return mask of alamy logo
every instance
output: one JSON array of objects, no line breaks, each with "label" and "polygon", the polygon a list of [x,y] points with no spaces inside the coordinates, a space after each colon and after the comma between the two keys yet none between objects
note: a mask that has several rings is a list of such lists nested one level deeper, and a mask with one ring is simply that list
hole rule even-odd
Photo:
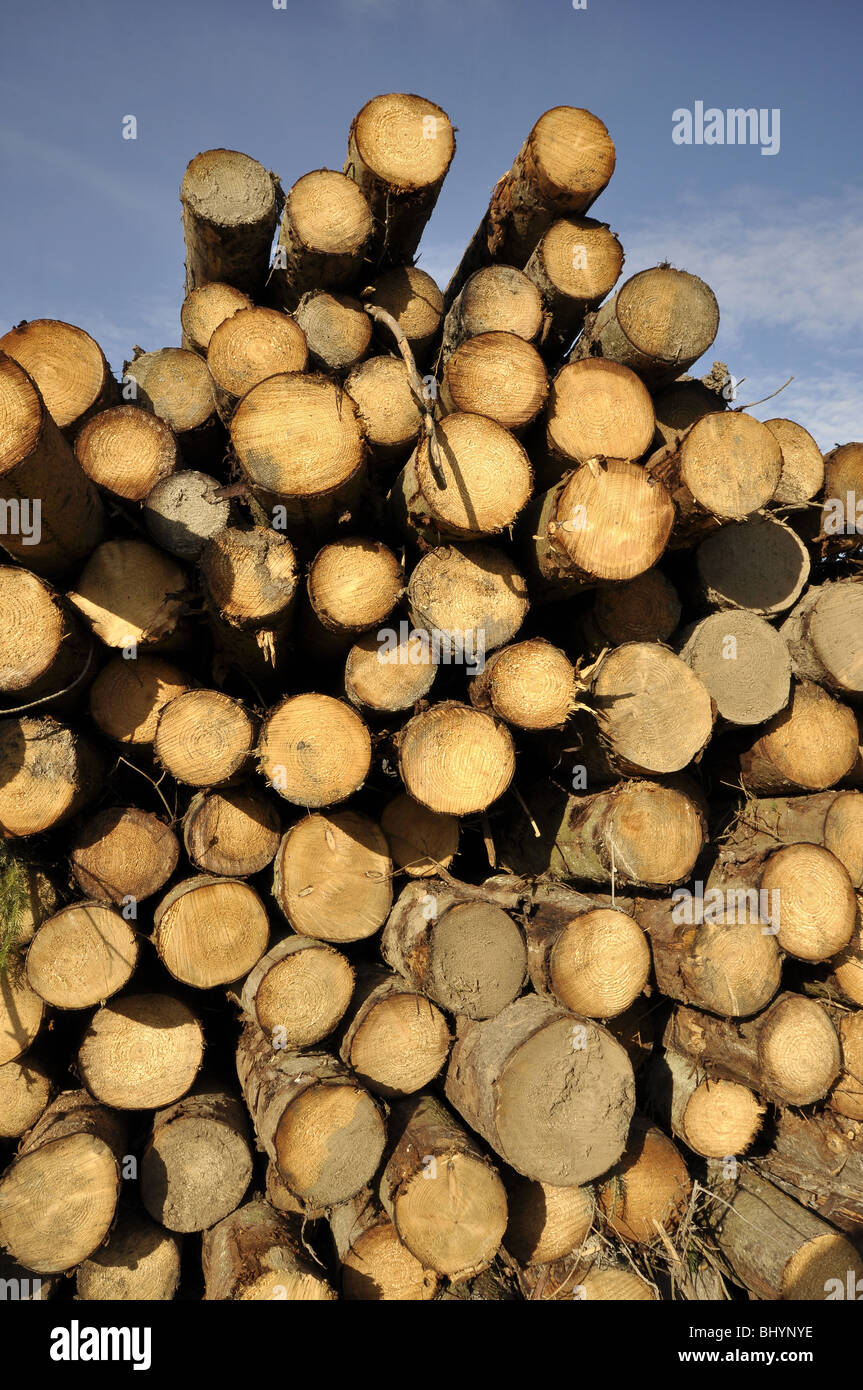
[{"label": "alamy logo", "polygon": [[692,112],[687,108],[677,108],[672,114],[672,141],[679,145],[760,145],[762,155],[776,155],[780,149],[780,108],[752,108],[706,108],[702,101],[696,101]]},{"label": "alamy logo", "polygon": [[150,1369],[152,1332],[150,1328],[104,1327],[81,1326],[77,1320],[72,1320],[69,1327],[54,1327],[51,1332],[50,1358],[54,1361],[131,1361],[135,1371]]},{"label": "alamy logo", "polygon": [[41,541],[41,499],[0,499],[0,535],[19,536],[23,545],[35,545]]},{"label": "alamy logo", "polygon": [[830,497],[825,499],[823,507],[823,517],[822,528],[825,535],[851,534],[863,534],[863,497],[858,499],[855,491],[848,491],[844,499],[839,497]]},{"label": "alamy logo", "polygon": [[695,881],[694,892],[686,888],[678,888],[672,894],[672,922],[682,925],[763,923],[762,933],[775,935],[780,927],[780,890],[750,889],[705,889],[702,881]]}]

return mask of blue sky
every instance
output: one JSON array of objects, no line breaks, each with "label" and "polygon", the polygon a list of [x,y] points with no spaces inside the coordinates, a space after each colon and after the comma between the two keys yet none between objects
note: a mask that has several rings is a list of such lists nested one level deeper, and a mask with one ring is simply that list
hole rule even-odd
[{"label": "blue sky", "polygon": [[[492,186],[543,109],[562,103],[588,107],[605,121],[617,145],[617,170],[592,213],[613,225],[627,252],[624,276],[664,258],[703,276],[716,290],[722,315],[720,334],[702,369],[719,356],[744,383],[738,403],[766,395],[793,374],[792,386],[754,414],[791,416],[812,430],[823,447],[863,435],[863,173],[861,169],[863,12],[857,0],[725,0],[720,5],[676,0],[591,0],[579,11],[567,0],[290,0],[282,11],[267,0],[155,0],[143,6],[117,0],[5,2],[0,19],[0,158],[3,192],[0,321],[4,328],[21,319],[52,316],[79,324],[97,337],[116,370],[135,343],[149,350],[178,342],[184,258],[178,192],[186,162],[201,149],[223,146],[244,150],[281,175],[285,188],[310,168],[342,166],[350,119],[371,95],[392,90],[415,91],[442,104],[458,128],[456,157],[421,247],[421,264],[443,284],[480,218]],[[680,146],[672,142],[672,112],[698,101],[709,107],[780,108],[782,145],[774,157],[755,146]],[[122,139],[123,116],[137,116],[138,139]]]}]

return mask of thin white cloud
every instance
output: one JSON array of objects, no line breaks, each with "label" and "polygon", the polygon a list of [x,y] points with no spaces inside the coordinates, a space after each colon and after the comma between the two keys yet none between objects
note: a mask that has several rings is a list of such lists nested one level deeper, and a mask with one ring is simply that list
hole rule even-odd
[{"label": "thin white cloud", "polygon": [[69,150],[45,141],[26,136],[15,130],[0,130],[0,147],[12,154],[36,161],[57,173],[73,177],[101,198],[139,216],[143,215],[154,221],[161,221],[162,213],[155,200],[145,190],[136,176],[125,180],[86,160]]}]

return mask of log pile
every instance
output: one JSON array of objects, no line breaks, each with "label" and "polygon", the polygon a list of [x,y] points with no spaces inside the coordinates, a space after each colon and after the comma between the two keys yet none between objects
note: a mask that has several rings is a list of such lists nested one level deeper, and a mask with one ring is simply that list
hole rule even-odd
[{"label": "log pile", "polygon": [[53,319],[21,324],[0,336],[0,492],[5,518],[0,585],[0,1236],[4,1285],[86,1300],[827,1299],[863,1275],[863,578],[855,496],[863,494],[863,444],[843,444],[825,458],[801,424],[728,407],[723,363],[699,380],[688,373],[715,341],[720,309],[700,276],[664,263],[620,281],[624,250],[609,226],[588,214],[614,172],[615,146],[598,116],[566,105],[545,112],[525,137],[445,290],[415,262],[421,237],[456,150],[452,122],[434,102],[397,92],[369,100],[349,129],[345,167],[303,172],[289,189],[251,157],[228,149],[198,153],[181,180],[187,278],[175,345],[131,349],[119,383],[88,333]]}]

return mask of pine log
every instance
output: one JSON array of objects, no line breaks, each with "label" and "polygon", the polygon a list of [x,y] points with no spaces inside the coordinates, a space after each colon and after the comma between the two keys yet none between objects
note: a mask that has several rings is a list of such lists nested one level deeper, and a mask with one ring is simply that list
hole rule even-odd
[{"label": "pine log", "polygon": [[163,707],[159,714],[154,744],[154,754],[164,769],[179,782],[196,787],[212,787],[227,783],[239,776],[250,760],[255,744],[255,725],[251,716],[241,703],[218,690],[191,689],[176,697]]},{"label": "pine log", "polygon": [[513,811],[510,823],[505,826],[501,844],[502,861],[512,872],[539,875],[549,872],[555,877],[601,884],[611,883],[655,889],[687,880],[706,842],[706,821],[701,806],[688,789],[647,781],[629,781],[598,792],[572,796],[550,783],[535,789],[526,798],[530,814],[541,832],[539,837],[531,833],[523,811]]},{"label": "pine log", "polygon": [[21,323],[0,337],[0,351],[16,361],[34,382],[51,417],[65,438],[72,443],[82,425],[92,417],[114,404],[119,396],[118,387],[102,350],[92,337],[82,329],[50,318]]},{"label": "pine log", "polygon": [[90,692],[90,714],[101,732],[116,742],[141,746],[151,745],[154,740],[159,716],[165,705],[190,688],[190,679],[175,666],[154,654],[140,652],[131,660],[120,654],[106,663],[96,678]]},{"label": "pine log", "polygon": [[403,792],[389,801],[381,816],[380,826],[386,835],[394,867],[412,878],[424,878],[435,875],[441,867],[448,868],[459,849],[459,821],[448,814],[432,812]]},{"label": "pine log", "polygon": [[434,545],[445,535],[464,541],[489,537],[511,527],[531,496],[533,476],[530,460],[524,447],[507,428],[489,413],[455,412],[446,416],[436,427],[437,453],[431,456],[428,439],[420,442],[393,485],[390,501],[397,523]]},{"label": "pine log", "polygon": [[275,859],[273,894],[284,915],[298,934],[335,943],[365,939],[380,929],[392,905],[392,867],[384,834],[374,821],[354,811],[339,811],[308,816],[296,823],[283,838]]},{"label": "pine log", "polygon": [[222,877],[246,877],[259,872],[272,862],[281,838],[281,824],[277,808],[254,786],[199,791],[192,799],[183,819],[183,838],[186,851],[192,864],[205,873]]},{"label": "pine log", "polygon": [[591,654],[598,656],[605,647],[616,646],[629,641],[646,641],[667,642],[678,626],[681,614],[681,603],[678,593],[668,578],[659,569],[650,569],[629,581],[599,585],[592,595],[589,610],[581,616],[581,630]]},{"label": "pine log", "polygon": [[204,989],[231,983],[244,977],[267,949],[269,930],[265,907],[253,889],[238,879],[196,875],[175,885],[155,907],[153,941],[161,961],[172,976],[183,983]]},{"label": "pine log", "polygon": [[346,704],[329,696],[311,693],[286,698],[270,712],[263,723],[257,753],[259,771],[281,797],[295,805],[313,809],[326,808],[345,800],[362,786],[370,770],[372,750],[368,728],[358,714]]},{"label": "pine log", "polygon": [[593,682],[591,696],[597,713],[599,737],[609,750],[612,761],[621,773],[648,776],[675,772],[687,766],[705,747],[712,734],[714,707],[709,691],[695,673],[674,653],[659,643],[626,643],[610,652],[601,663]]},{"label": "pine log", "polygon": [[426,631],[438,642],[439,662],[461,661],[477,666],[491,650],[508,642],[514,637],[526,616],[529,604],[526,580],[506,553],[483,543],[446,545],[428,552],[413,569],[407,588],[410,615],[414,626]]},{"label": "pine log", "polygon": [[856,1005],[863,1006],[863,895],[858,895],[858,924],[847,947],[833,958],[831,962],[832,971],[827,980],[828,987],[833,987],[847,1000]]},{"label": "pine log", "polygon": [[506,1193],[498,1174],[474,1138],[439,1100],[427,1093],[399,1103],[392,1109],[388,1155],[379,1183],[380,1200],[402,1242],[422,1264],[457,1283],[487,1269],[500,1245],[507,1223]]},{"label": "pine log", "polygon": [[185,573],[177,563],[162,551],[138,539],[107,540],[97,547],[78,576],[75,587],[68,595],[70,601],[83,615],[105,646],[125,648],[156,643],[172,635],[180,622],[187,585]]},{"label": "pine log", "polygon": [[[21,1060],[9,1060],[0,1064],[0,1140],[19,1138],[34,1126],[44,1112],[54,1095],[57,1088],[49,1072],[43,1063],[31,1056]],[[0,1047],[6,1040],[0,1035]]]},{"label": "pine log", "polygon": [[515,1176],[507,1183],[508,1223],[502,1244],[523,1265],[545,1265],[570,1255],[582,1246],[593,1224],[596,1207],[590,1188],[574,1186],[560,1187]]},{"label": "pine log", "polygon": [[316,555],[308,571],[307,590],[312,609],[323,626],[336,633],[355,634],[380,625],[390,615],[403,591],[404,571],[395,554],[383,543],[372,538],[352,536],[324,546]]},{"label": "pine log", "polygon": [[635,1116],[627,1145],[621,1159],[596,1186],[597,1203],[609,1227],[622,1241],[648,1245],[656,1241],[662,1231],[671,1232],[678,1226],[688,1207],[692,1184],[685,1160],[671,1139],[659,1128],[644,1117]]},{"label": "pine log", "polygon": [[95,488],[84,473],[50,413],[35,382],[13,358],[0,351],[0,403],[4,424],[2,446],[0,450],[0,499],[5,507],[6,523],[3,534],[3,548],[31,570],[45,577],[57,577],[78,566],[100,541],[103,532],[104,512]]},{"label": "pine log", "polygon": [[36,835],[61,823],[86,806],[96,795],[102,784],[104,765],[103,755],[86,737],[49,716],[38,718],[23,717],[0,720],[0,839]]},{"label": "pine log", "polygon": [[189,1095],[155,1114],[141,1158],[140,1191],[144,1206],[155,1221],[170,1231],[185,1233],[208,1229],[235,1210],[244,1197],[253,1172],[248,1119],[241,1101],[214,1083],[199,1081]]},{"label": "pine log", "polygon": [[462,343],[481,334],[502,331],[514,334],[529,343],[538,339],[544,327],[543,302],[537,285],[523,272],[510,265],[488,265],[471,275],[449,309],[444,322],[441,361],[443,366]]},{"label": "pine log", "polygon": [[856,890],[863,888],[863,793],[852,790],[842,791],[832,790],[805,796],[747,799],[724,838],[726,849],[740,849],[744,858],[767,854],[780,845],[807,843],[821,846],[831,852],[844,865]]},{"label": "pine log", "polygon": [[120,1187],[120,1166],[125,1144],[125,1125],[122,1118],[96,1104],[84,1090],[64,1092],[51,1103],[19,1148],[18,1155],[0,1179],[0,1243],[25,1267],[37,1274],[56,1273],[72,1268],[97,1250],[108,1234],[114,1219]]},{"label": "pine log", "polygon": [[230,517],[230,502],[219,494],[220,482],[209,475],[195,470],[178,470],[157,484],[144,499],[143,516],[149,534],[159,547],[184,561],[194,561],[199,558],[208,541],[219,534],[227,525]]},{"label": "pine log", "polygon": [[682,631],[677,638],[678,653],[701,681],[715,703],[717,716],[727,724],[738,726],[761,724],[786,708],[791,696],[791,660],[785,640],[764,618],[745,610],[727,610],[712,614]]},{"label": "pine log", "polygon": [[124,363],[124,381],[134,385],[133,400],[163,419],[174,432],[182,457],[188,466],[215,464],[223,450],[223,431],[216,411],[215,388],[206,363],[197,353],[185,349],[166,347],[146,354],[135,347],[131,361]]},{"label": "pine log", "polygon": [[825,463],[816,441],[801,425],[785,418],[775,418],[765,422],[766,426],[778,441],[782,452],[782,469],[779,484],[774,495],[774,502],[783,505],[798,505],[809,501],[820,492],[825,480]]},{"label": "pine log", "polygon": [[453,700],[443,702],[415,716],[400,730],[398,738],[398,763],[400,776],[409,795],[431,810],[456,816],[470,815],[484,810],[501,797],[511,783],[515,770],[515,748],[507,726],[493,717]]},{"label": "pine log", "polygon": [[203,1031],[200,1021],[188,1007],[178,999],[165,994],[139,994],[126,996],[97,1010],[90,1022],[77,1055],[77,1067],[82,1081],[92,1096],[103,1104],[117,1110],[155,1109],[175,1102],[191,1088],[201,1064],[204,1045]]},{"label": "pine log", "polygon": [[259,1196],[245,1204],[204,1234],[202,1251],[205,1286],[204,1298],[208,1301],[333,1301],[336,1295],[320,1267],[308,1254],[300,1221],[283,1217]]},{"label": "pine log", "polygon": [[527,959],[524,938],[512,916],[494,902],[466,899],[457,888],[435,877],[409,883],[399,896],[388,919],[381,938],[382,958],[417,990],[454,1015],[473,1020],[491,1018],[514,1001],[525,983]]},{"label": "pine log", "polygon": [[279,232],[278,245],[271,281],[277,297],[286,308],[293,308],[305,292],[315,289],[328,290],[345,288],[361,278],[369,254],[373,222],[368,202],[355,181],[342,173],[327,169],[318,169],[300,177],[287,193]]},{"label": "pine log", "polygon": [[654,389],[666,385],[683,373],[709,349],[719,328],[719,309],[713,291],[698,276],[662,264],[632,276],[601,308],[586,326],[573,351],[575,357],[599,356],[629,367]]},{"label": "pine log", "polygon": [[342,1297],[351,1301],[427,1301],[435,1297],[441,1280],[435,1271],[425,1268],[401,1241],[393,1223],[367,1191],[331,1211],[329,1222],[341,1267]]},{"label": "pine log", "polygon": [[700,1067],[688,1056],[675,1052],[667,1046],[661,1057],[657,1056],[650,1079],[653,1106],[672,1133],[695,1153],[707,1158],[730,1158],[741,1155],[751,1147],[759,1132],[765,1110],[752,1090],[738,1082],[706,1077]]},{"label": "pine log", "polygon": [[756,740],[740,756],[741,781],[746,790],[758,794],[780,795],[797,791],[823,791],[841,781],[854,768],[858,755],[858,729],[854,712],[817,685],[804,680],[793,682],[790,701],[786,709],[775,716]]},{"label": "pine log", "polygon": [[604,1020],[622,1014],[643,992],[650,976],[651,958],[649,943],[637,921],[626,910],[604,906],[566,888],[538,887],[532,910],[525,923],[528,952],[528,969],[534,989],[579,1016]]},{"label": "pine log", "polygon": [[653,398],[656,417],[657,440],[669,445],[681,434],[703,417],[725,409],[727,404],[715,380],[693,378],[685,375],[654,392]]},{"label": "pine log", "polygon": [[74,446],[77,459],[86,476],[113,497],[135,502],[143,501],[156,485],[173,473],[178,464],[178,447],[173,431],[166,421],[139,406],[127,403],[115,406],[91,418],[77,434]]},{"label": "pine log", "polygon": [[492,654],[481,673],[474,677],[469,684],[470,701],[476,708],[494,714],[515,727],[534,730],[559,728],[563,726],[575,706],[576,685],[574,668],[564,653],[542,637],[514,643]]},{"label": "pine log", "polygon": [[391,646],[394,629],[383,629],[366,633],[349,649],[345,662],[344,685],[346,696],[355,707],[367,715],[379,715],[413,709],[417,702],[429,695],[437,674],[437,667],[427,633],[410,629],[408,622],[400,622],[399,638],[395,647]]},{"label": "pine log", "polygon": [[624,258],[620,242],[608,225],[590,218],[572,217],[558,219],[549,226],[537,244],[523,272],[539,289],[547,322],[543,330],[542,347],[547,360],[556,361],[566,352],[583,327],[587,313],[594,312],[613,288],[621,272]]},{"label": "pine log", "polygon": [[777,1113],[772,1145],[769,1152],[757,1161],[758,1170],[774,1184],[841,1230],[857,1234],[863,1221],[863,1123],[830,1112],[802,1114],[792,1109],[783,1109]]},{"label": "pine log", "polygon": [[448,1101],[512,1168],[524,1176],[556,1185],[578,1186],[604,1173],[622,1155],[635,1106],[634,1074],[626,1052],[604,1028],[536,995],[527,995],[502,1010],[494,1019],[464,1025],[451,1054],[445,1088]]},{"label": "pine log", "polygon": [[27,979],[30,986],[49,1005],[62,1010],[87,1008],[99,1004],[117,993],[131,978],[138,960],[138,942],[134,931],[120,913],[113,908],[94,902],[85,901],[66,906],[40,925],[29,947],[27,957]]},{"label": "pine log", "polygon": [[617,363],[594,359],[569,362],[557,373],[551,384],[545,419],[545,442],[550,457],[543,478],[547,484],[559,480],[564,471],[595,458],[635,461],[649,450],[655,431],[654,409],[648,391],[635,373]]},{"label": "pine log", "polygon": [[0,1066],[14,1061],[27,1051],[39,1033],[44,1013],[44,1003],[28,983],[23,963],[13,954],[7,961],[0,975]]},{"label": "pine log", "polygon": [[413,260],[424,227],[433,210],[455,150],[455,133],[447,114],[434,103],[413,94],[393,93],[374,97],[364,105],[351,124],[344,173],[356,182],[367,201],[375,224],[370,256],[375,265],[398,265]]},{"label": "pine log", "polygon": [[205,356],[213,333],[222,322],[240,309],[252,307],[252,302],[246,294],[230,285],[219,281],[207,281],[186,295],[181,309],[182,347]]},{"label": "pine log", "polygon": [[438,1008],[420,993],[410,989],[402,976],[374,967],[367,967],[359,972],[355,989],[340,1035],[339,1055],[361,1082],[375,1094],[391,1099],[413,1094],[429,1084],[444,1066],[450,1049],[451,1037],[447,1022]]},{"label": "pine log", "polygon": [[107,901],[122,906],[131,901],[136,903],[151,896],[162,888],[176,868],[179,854],[179,844],[173,831],[153,813],[134,807],[108,807],[86,821],[76,832],[70,847],[70,867],[83,893],[96,900]]},{"label": "pine log", "polygon": [[815,681],[843,697],[859,700],[863,693],[863,580],[850,579],[811,586],[783,624],[782,633],[788,644],[795,673],[799,678]]},{"label": "pine log", "polygon": [[61,708],[76,702],[86,687],[84,681],[94,668],[92,639],[88,639],[77,615],[45,580],[17,566],[0,565],[0,688],[4,702],[19,707],[36,703]]},{"label": "pine log", "polygon": [[313,290],[303,296],[295,311],[295,321],[304,336],[309,354],[319,370],[339,374],[350,371],[368,354],[372,336],[372,322],[359,301],[351,296],[319,290]]},{"label": "pine log", "polygon": [[405,363],[399,358],[388,356],[375,356],[366,359],[352,370],[345,382],[345,391],[354,400],[359,412],[372,462],[380,466],[390,465],[404,460],[414,447],[422,426],[422,417],[411,387]]},{"label": "pine log", "polygon": [[743,522],[726,524],[703,540],[696,553],[698,577],[707,604],[714,609],[740,608],[770,618],[784,612],[797,602],[809,579],[811,564],[806,546],[790,527],[770,515],[756,515]]},{"label": "pine log", "polygon": [[495,185],[490,204],[446,290],[447,305],[451,304],[470,274],[480,267],[497,261],[524,267],[540,238],[554,220],[569,213],[584,214],[610,181],[615,165],[615,147],[602,120],[586,110],[562,105],[545,112],[536,122],[510,169]]},{"label": "pine log", "polygon": [[343,954],[325,943],[306,936],[289,936],[272,947],[255,965],[243,984],[240,1002],[244,1011],[272,1040],[291,1050],[312,1046],[330,1035],[338,1025],[350,1004],[355,982],[354,968]]},{"label": "pine log", "polygon": [[[390,270],[378,278],[364,297],[367,307],[374,306],[391,316],[406,339],[416,364],[421,368],[428,365],[438,344],[443,316],[443,295],[433,278],[414,264],[405,264]],[[386,326],[377,330],[386,347],[390,347],[392,336],[390,326]]]},{"label": "pine log", "polygon": [[535,347],[511,331],[495,331],[476,335],[466,340],[450,355],[444,368],[439,392],[441,404],[447,414],[460,411],[486,417],[517,433],[523,433],[543,409],[548,391],[548,378],[542,359]]},{"label": "pine log", "polygon": [[288,537],[266,526],[256,526],[246,529],[227,525],[204,546],[200,559],[200,571],[206,597],[222,621],[241,630],[282,629],[291,618],[299,582],[297,557]]},{"label": "pine log", "polygon": [[855,1121],[863,1121],[863,1010],[859,1009],[852,1012],[838,1010],[835,1006],[830,1006],[839,1035],[842,1057],[842,1070],[827,1102],[832,1110]]},{"label": "pine log", "polygon": [[180,191],[186,248],[186,295],[205,282],[222,282],[253,296],[262,289],[267,275],[270,249],[276,226],[280,193],[276,177],[247,155],[231,150],[217,149],[200,153],[191,160],[185,172]]},{"label": "pine log", "polygon": [[307,1208],[318,1209],[347,1201],[368,1184],[379,1167],[387,1134],[381,1109],[369,1092],[359,1085],[342,1063],[327,1052],[274,1050],[270,1040],[253,1024],[244,1028],[237,1047],[237,1071],[259,1143],[276,1164],[282,1180]]},{"label": "pine log", "polygon": [[134,1209],[121,1207],[116,1224],[104,1246],[79,1265],[76,1271],[76,1289],[78,1299],[86,1301],[169,1301],[174,1298],[179,1284],[181,1248],[179,1239]]}]

